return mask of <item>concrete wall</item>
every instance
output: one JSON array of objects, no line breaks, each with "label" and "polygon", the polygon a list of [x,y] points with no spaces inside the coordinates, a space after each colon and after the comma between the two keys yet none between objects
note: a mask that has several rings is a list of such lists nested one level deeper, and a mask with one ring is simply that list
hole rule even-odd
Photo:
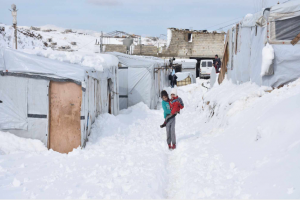
[{"label": "concrete wall", "polygon": [[136,45],[134,48],[133,55],[142,55],[153,56],[157,56],[158,48],[156,46],[148,45]]},{"label": "concrete wall", "polygon": [[128,48],[124,45],[111,44],[107,44],[103,46],[105,46],[105,52],[115,52],[126,53],[127,49]]},{"label": "concrete wall", "polygon": [[[150,45],[135,45],[134,48],[133,55],[140,55],[153,56],[157,56],[158,48],[156,46]],[[107,44],[106,43],[104,52],[115,52],[126,53],[127,49],[128,48],[124,45],[111,44]]]},{"label": "concrete wall", "polygon": [[[225,33],[208,33],[198,32],[183,30],[177,30],[171,29],[172,35],[171,41],[169,47],[165,50],[164,50],[160,56],[165,57],[214,57],[217,53],[221,57],[223,52],[224,46],[224,37]],[[188,42],[188,33],[192,33],[192,42]]]}]

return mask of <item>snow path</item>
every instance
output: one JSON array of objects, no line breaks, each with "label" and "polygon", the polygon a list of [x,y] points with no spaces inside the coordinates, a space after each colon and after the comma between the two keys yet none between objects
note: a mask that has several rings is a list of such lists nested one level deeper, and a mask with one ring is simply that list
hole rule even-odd
[{"label": "snow path", "polygon": [[196,110],[201,96],[197,96],[196,99],[194,94],[204,94],[206,89],[201,86],[201,83],[196,85],[192,85],[182,88],[178,88],[178,93],[180,97],[182,97],[185,104],[185,108],[182,113],[182,115],[177,116],[176,129],[178,148],[170,154],[168,167],[169,177],[169,184],[167,188],[168,198],[192,199],[207,198],[247,198],[248,194],[241,194],[243,180],[246,176],[246,173],[240,172],[236,169],[233,163],[227,166],[223,163],[221,154],[217,150],[212,148],[209,146],[211,134],[204,134],[212,130],[202,128],[205,119],[199,121],[201,113]]},{"label": "snow path", "polygon": [[[67,155],[51,151],[45,151],[41,153],[34,152],[30,153],[18,153],[0,156],[0,198],[7,198],[92,198],[163,198],[167,195],[165,194],[166,180],[166,154],[168,151],[165,144],[165,136],[159,126],[162,121],[162,113],[157,111],[150,111],[145,104],[140,104],[127,111],[127,114],[122,114],[117,117],[106,114],[99,117],[93,128],[94,129],[89,139],[90,141],[85,149],[77,149]],[[17,179],[18,184],[15,183]]]}]

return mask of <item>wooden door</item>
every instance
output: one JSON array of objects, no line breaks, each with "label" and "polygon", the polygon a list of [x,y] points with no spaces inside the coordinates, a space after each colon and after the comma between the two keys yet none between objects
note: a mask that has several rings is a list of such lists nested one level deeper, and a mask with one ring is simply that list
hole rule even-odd
[{"label": "wooden door", "polygon": [[49,112],[49,148],[61,153],[65,153],[72,152],[73,148],[77,148],[81,143],[81,134],[80,117],[81,109],[82,93],[81,86],[71,82],[56,82],[50,81],[49,97],[49,101],[50,105]]}]

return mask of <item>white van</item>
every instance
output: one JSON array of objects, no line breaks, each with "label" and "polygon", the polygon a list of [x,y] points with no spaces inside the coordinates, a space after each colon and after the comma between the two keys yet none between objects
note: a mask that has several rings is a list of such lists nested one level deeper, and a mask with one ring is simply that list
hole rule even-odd
[{"label": "white van", "polygon": [[213,64],[213,60],[201,60],[200,65],[200,78],[207,78],[205,77],[209,78],[210,76],[210,74],[212,70]]}]

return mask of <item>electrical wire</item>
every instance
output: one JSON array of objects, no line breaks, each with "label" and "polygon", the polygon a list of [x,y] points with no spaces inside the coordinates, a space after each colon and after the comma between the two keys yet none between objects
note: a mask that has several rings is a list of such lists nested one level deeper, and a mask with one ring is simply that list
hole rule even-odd
[{"label": "electrical wire", "polygon": [[212,27],[214,27],[228,22],[239,19],[243,18],[244,17],[241,17],[237,18],[224,22],[211,26],[205,29],[207,30]]},{"label": "electrical wire", "polygon": [[239,22],[240,21],[237,21],[233,23],[228,25],[215,30],[216,31],[224,28],[230,26]]}]

